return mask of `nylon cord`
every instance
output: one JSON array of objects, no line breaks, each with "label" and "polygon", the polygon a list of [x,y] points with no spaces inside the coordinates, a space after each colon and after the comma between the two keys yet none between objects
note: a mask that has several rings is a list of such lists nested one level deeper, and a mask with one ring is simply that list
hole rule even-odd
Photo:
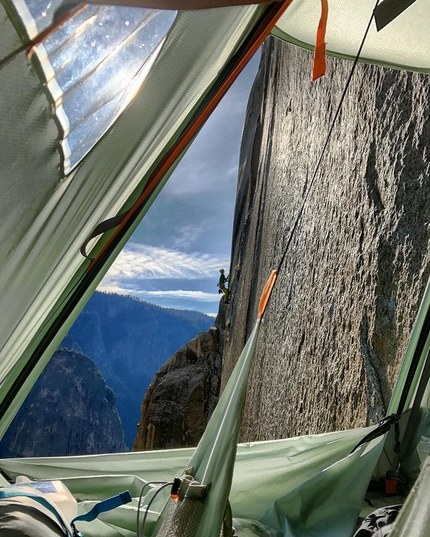
[{"label": "nylon cord", "polygon": [[299,222],[302,216],[311,191],[325,154],[330,141],[333,130],[339,115],[357,65],[364,45],[368,35],[375,12],[380,0],[376,0],[372,13],[361,42],[360,46],[356,55],[349,75],[347,80],[328,133],[310,182],[304,197],[301,207],[294,223],[284,251],[278,266],[278,272],[279,272],[283,264]]},{"label": "nylon cord", "polygon": [[[155,482],[149,482],[145,484],[142,488],[139,498],[137,513],[137,537],[144,537],[144,530],[148,513],[151,506],[153,502],[159,493],[168,486],[172,486],[174,482],[159,482],[153,481]],[[156,489],[154,494],[149,501],[145,511],[142,523],[142,534],[140,533],[139,522],[139,517],[140,507],[144,489],[151,484],[156,484],[157,482],[162,484]]]},{"label": "nylon cord", "polygon": [[[143,495],[143,493],[146,487],[153,485],[164,485],[171,484],[170,482],[162,481],[152,481],[144,484],[141,490],[139,497],[137,509],[136,528],[137,526],[137,537],[140,537],[140,528],[139,530],[140,522],[140,512]],[[148,504],[147,509],[148,510],[149,509],[149,505]],[[143,526],[144,528],[144,523]]]}]

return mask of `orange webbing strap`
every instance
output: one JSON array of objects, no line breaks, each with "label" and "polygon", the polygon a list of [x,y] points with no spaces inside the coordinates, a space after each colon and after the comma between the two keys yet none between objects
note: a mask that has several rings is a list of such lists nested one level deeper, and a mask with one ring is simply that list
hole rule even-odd
[{"label": "orange webbing strap", "polygon": [[259,306],[258,315],[258,319],[261,319],[264,313],[273,288],[278,274],[278,270],[272,270],[272,271],[265,285],[260,299]]},{"label": "orange webbing strap", "polygon": [[317,32],[316,43],[314,51],[314,57],[312,77],[312,81],[316,80],[325,74],[326,70],[326,61],[325,57],[326,49],[325,37],[328,15],[328,0],[321,0],[321,15],[319,23]]},{"label": "orange webbing strap", "polygon": [[[278,20],[293,0],[285,0],[282,2],[276,2],[271,5],[266,15],[256,29],[252,41],[244,52],[241,58],[212,98],[192,124],[185,131],[174,145],[161,160],[149,178],[147,183],[139,197],[132,207],[125,213],[123,214],[120,222],[111,236],[96,257],[92,259],[91,263],[85,273],[89,273],[100,258],[115,240],[127,223],[140,209],[142,205],[150,196],[156,187],[196,134],[224,95],[245,66],[272,30]],[[85,247],[89,241],[87,238]],[[94,231],[91,237],[94,238]]]}]

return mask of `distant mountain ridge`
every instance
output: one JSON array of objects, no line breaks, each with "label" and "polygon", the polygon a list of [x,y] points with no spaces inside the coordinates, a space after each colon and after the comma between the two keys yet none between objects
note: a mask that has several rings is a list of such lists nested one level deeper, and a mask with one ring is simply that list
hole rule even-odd
[{"label": "distant mountain ridge", "polygon": [[136,428],[140,418],[140,406],[146,391],[153,377],[160,367],[181,347],[195,337],[198,333],[206,331],[214,323],[214,319],[200,312],[168,309],[141,301],[133,297],[95,292],[66,336],[60,346],[81,352],[90,357],[100,370],[106,382],[115,392],[118,410],[124,429],[126,443],[130,448],[136,436]]},{"label": "distant mountain ridge", "polygon": [[131,446],[136,436],[141,404],[145,393],[156,371],[179,349],[199,333],[207,330],[215,320],[198,312],[167,309],[124,296],[96,292],[90,300],[42,373],[0,444],[0,456],[6,457],[76,455],[124,451]]}]

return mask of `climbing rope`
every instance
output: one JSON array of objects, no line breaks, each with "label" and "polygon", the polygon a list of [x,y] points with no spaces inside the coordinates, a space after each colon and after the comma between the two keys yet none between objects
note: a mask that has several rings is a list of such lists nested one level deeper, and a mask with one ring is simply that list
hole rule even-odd
[{"label": "climbing rope", "polygon": [[308,187],[305,193],[301,207],[291,230],[287,243],[277,269],[278,273],[279,272],[283,264],[300,220],[304,212],[305,207],[314,184],[315,180],[328,147],[336,122],[338,118],[344,101],[361,54],[364,45],[368,35],[371,25],[373,19],[380,0],[376,0],[373,10],[354,61],[339,102],[325,141],[311,179]]}]

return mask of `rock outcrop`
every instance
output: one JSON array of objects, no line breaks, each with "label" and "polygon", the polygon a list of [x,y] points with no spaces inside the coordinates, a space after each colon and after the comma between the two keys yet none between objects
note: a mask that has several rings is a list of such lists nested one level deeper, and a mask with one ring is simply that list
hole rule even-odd
[{"label": "rock outcrop", "polygon": [[126,445],[130,448],[136,435],[136,427],[140,417],[140,407],[145,393],[155,373],[169,358],[174,352],[197,334],[209,328],[213,321],[210,317],[199,312],[168,309],[144,302],[131,297],[95,292],[61,344],[63,347],[72,348],[89,356],[96,364],[109,386],[115,391],[118,409],[124,428]]},{"label": "rock outcrop", "polygon": [[108,387],[96,366],[87,356],[65,349],[61,349],[56,352],[38,380],[0,443],[0,453],[2,457],[20,457],[78,455],[125,451],[124,434],[117,410],[115,395],[112,389]]},{"label": "rock outcrop", "polygon": [[[241,440],[261,440],[361,426],[384,417],[429,273],[430,171],[430,86],[428,76],[363,65],[358,65],[326,153],[297,224],[263,322],[249,384]],[[223,385],[229,376],[255,320],[259,295],[271,270],[278,267],[297,220],[332,119],[351,68],[351,62],[328,59],[328,75],[314,84],[310,82],[312,54],[271,38],[263,48],[260,70],[250,99],[242,145],[230,275],[232,298],[229,314],[230,336],[223,354]]]},{"label": "rock outcrop", "polygon": [[142,417],[138,427],[138,433],[132,450],[146,450],[192,446],[197,444],[216,405],[218,398],[220,386],[221,366],[221,357],[219,346],[219,330],[214,327],[200,334],[180,349],[159,369],[147,391],[142,406]]}]

